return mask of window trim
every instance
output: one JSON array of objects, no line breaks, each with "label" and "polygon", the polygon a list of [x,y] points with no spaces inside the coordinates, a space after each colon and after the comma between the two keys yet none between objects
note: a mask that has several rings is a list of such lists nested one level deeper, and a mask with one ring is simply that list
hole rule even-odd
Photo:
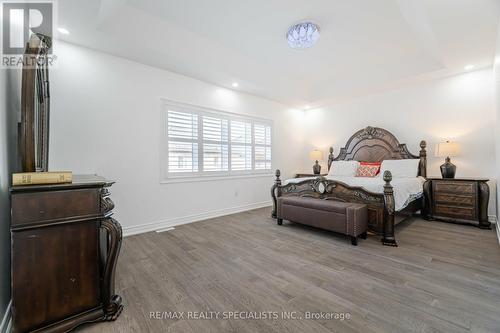
[{"label": "window trim", "polygon": [[[198,181],[205,181],[272,176],[274,150],[274,124],[273,120],[257,117],[244,115],[231,112],[174,101],[164,98],[160,98],[161,127],[160,146],[160,183],[172,183]],[[203,115],[215,117],[221,117],[228,120],[228,171],[202,171],[201,165],[203,160],[203,147],[199,147],[198,162],[198,172],[194,173],[186,172],[172,173],[168,174],[168,165],[169,161],[168,150],[168,127],[167,125],[169,108],[175,108],[175,111],[191,113],[196,112],[199,117],[199,123],[202,122]],[[231,121],[251,122],[252,170],[241,170],[231,171]],[[265,170],[255,170],[255,159],[254,124],[262,124],[271,128],[270,138],[272,142],[270,146],[264,145],[271,148],[271,169]],[[198,142],[203,145],[202,128],[198,125]]]}]

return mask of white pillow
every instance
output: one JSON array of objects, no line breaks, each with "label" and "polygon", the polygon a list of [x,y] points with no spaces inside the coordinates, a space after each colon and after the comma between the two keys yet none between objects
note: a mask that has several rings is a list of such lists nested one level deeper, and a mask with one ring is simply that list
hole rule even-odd
[{"label": "white pillow", "polygon": [[383,178],[384,171],[389,170],[391,173],[393,178],[413,178],[418,176],[418,172],[420,160],[418,159],[402,159],[400,160],[384,160],[381,165],[381,170],[380,174]]},{"label": "white pillow", "polygon": [[359,162],[357,161],[333,161],[331,165],[330,172],[329,170],[328,176],[349,176],[354,177],[359,166]]}]

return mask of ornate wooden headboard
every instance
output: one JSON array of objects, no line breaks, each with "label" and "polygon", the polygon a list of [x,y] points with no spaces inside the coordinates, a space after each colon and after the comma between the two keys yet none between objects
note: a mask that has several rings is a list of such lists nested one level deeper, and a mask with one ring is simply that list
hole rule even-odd
[{"label": "ornate wooden headboard", "polygon": [[419,155],[412,155],[405,144],[400,144],[394,135],[385,129],[370,126],[356,132],[347,142],[345,147],[341,148],[339,155],[334,158],[333,151],[333,147],[330,148],[330,152],[328,160],[328,169],[330,169],[332,161],[347,160],[352,160],[372,162],[376,162],[391,159],[420,159],[418,176],[426,177],[427,162],[426,155],[426,143],[423,139],[420,143],[421,150]]}]

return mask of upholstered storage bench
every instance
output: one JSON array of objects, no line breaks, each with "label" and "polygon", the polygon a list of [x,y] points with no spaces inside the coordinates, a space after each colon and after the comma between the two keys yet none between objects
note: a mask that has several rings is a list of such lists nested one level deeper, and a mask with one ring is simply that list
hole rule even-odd
[{"label": "upholstered storage bench", "polygon": [[357,245],[358,236],[366,240],[367,232],[367,221],[368,217],[367,208],[365,204],[343,202],[337,201],[306,197],[291,196],[289,197],[279,197],[277,200],[277,222],[280,226],[284,219],[294,222],[319,228],[343,234],[351,237],[351,244]]}]

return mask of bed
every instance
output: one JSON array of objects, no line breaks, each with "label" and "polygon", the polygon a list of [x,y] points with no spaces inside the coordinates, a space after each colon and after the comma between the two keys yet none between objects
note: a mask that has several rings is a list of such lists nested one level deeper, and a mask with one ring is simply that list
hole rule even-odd
[{"label": "bed", "polygon": [[427,164],[426,141],[420,141],[420,155],[412,155],[405,144],[401,144],[393,134],[384,129],[376,127],[366,127],[352,135],[335,158],[331,147],[328,159],[328,171],[334,161],[354,161],[376,162],[388,160],[419,159],[417,169],[417,177],[411,178],[393,178],[390,170],[385,171],[383,175],[374,178],[333,176],[304,178],[281,181],[281,172],[277,169],[275,182],[271,189],[271,194],[273,201],[272,217],[276,218],[277,197],[284,196],[297,196],[312,197],[321,200],[335,200],[347,202],[365,203],[368,208],[368,231],[382,236],[382,244],[390,246],[397,246],[395,235],[395,226],[417,212],[424,209],[423,188],[426,175]]}]

